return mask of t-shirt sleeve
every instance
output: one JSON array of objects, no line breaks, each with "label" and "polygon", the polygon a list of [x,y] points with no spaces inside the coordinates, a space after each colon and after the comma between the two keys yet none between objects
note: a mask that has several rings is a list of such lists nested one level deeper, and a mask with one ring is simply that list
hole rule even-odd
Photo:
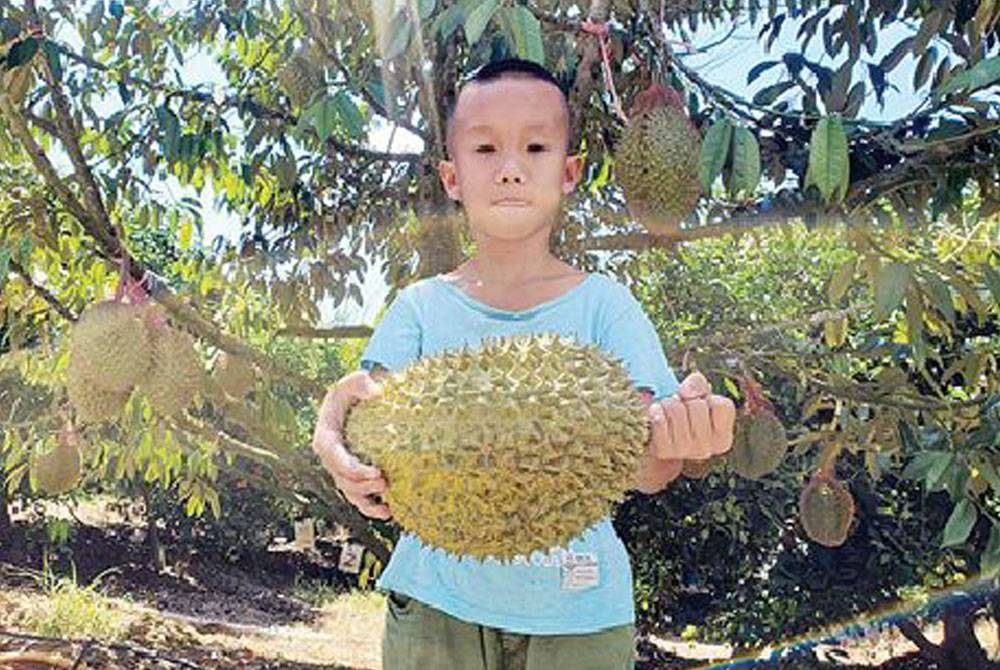
[{"label": "t-shirt sleeve", "polygon": [[419,358],[421,350],[421,331],[417,308],[413,301],[412,292],[404,288],[386,310],[382,319],[376,326],[361,357],[361,368],[371,372],[377,363],[393,373]]},{"label": "t-shirt sleeve", "polygon": [[612,306],[605,311],[601,341],[603,348],[612,355],[622,360],[636,387],[650,389],[656,402],[675,393],[680,385],[673,370],[670,366],[655,328],[640,304],[626,287],[618,284]]}]

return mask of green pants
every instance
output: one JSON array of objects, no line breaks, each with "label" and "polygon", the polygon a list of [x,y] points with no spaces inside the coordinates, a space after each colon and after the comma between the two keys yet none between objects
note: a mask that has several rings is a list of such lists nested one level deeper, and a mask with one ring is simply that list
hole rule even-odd
[{"label": "green pants", "polygon": [[390,592],[388,596],[382,648],[383,670],[556,670],[564,667],[579,670],[632,670],[634,653],[634,626],[630,624],[583,635],[525,635],[465,622],[402,594]]}]

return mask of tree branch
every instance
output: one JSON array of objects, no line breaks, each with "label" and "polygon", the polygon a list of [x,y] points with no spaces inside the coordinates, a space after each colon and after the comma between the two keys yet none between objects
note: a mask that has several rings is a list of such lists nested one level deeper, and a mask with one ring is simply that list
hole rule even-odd
[{"label": "tree branch", "polygon": [[30,286],[35,293],[51,306],[65,319],[70,322],[75,322],[78,318],[75,314],[59,301],[60,300],[45,287],[35,282],[28,271],[15,260],[13,258],[9,260],[9,265],[21,279]]},{"label": "tree branch", "polygon": [[337,326],[329,328],[311,328],[298,326],[285,328],[277,331],[277,334],[287,336],[320,339],[327,338],[331,339],[338,338],[348,339],[353,338],[365,338],[370,337],[373,331],[372,327],[363,325],[355,325],[351,326]]},{"label": "tree branch", "polygon": [[96,239],[100,240],[94,218],[84,207],[58,174],[45,153],[35,140],[20,111],[14,107],[6,94],[0,93],[0,110],[8,122],[11,131],[24,148],[35,167],[62,202],[66,208]]},{"label": "tree branch", "polygon": [[[757,228],[786,224],[790,221],[797,220],[811,214],[829,214],[820,204],[801,202],[776,207],[763,211],[758,209],[745,211],[726,217],[713,217],[721,222],[677,230],[667,235],[656,235],[648,233],[636,232],[579,238],[566,244],[567,248],[574,251],[642,251],[655,248],[671,248],[680,242],[688,242],[708,238],[718,238],[728,234],[741,235]],[[832,222],[840,221],[840,217],[833,215]]]}]

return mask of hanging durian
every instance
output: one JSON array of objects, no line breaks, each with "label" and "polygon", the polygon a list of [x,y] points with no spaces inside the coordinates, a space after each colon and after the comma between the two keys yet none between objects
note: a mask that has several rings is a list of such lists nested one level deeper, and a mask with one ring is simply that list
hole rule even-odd
[{"label": "hanging durian", "polygon": [[91,385],[101,391],[120,394],[129,392],[135,384],[145,377],[150,367],[151,340],[144,323],[145,310],[142,306],[109,300],[99,302],[85,309],[78,320],[72,327],[70,334],[68,371],[75,384]]},{"label": "hanging durian", "polygon": [[356,405],[347,416],[345,431],[351,450],[381,468],[389,483],[385,498],[399,524],[428,544],[461,555],[505,559],[563,545],[609,514],[614,503],[633,487],[636,470],[650,438],[645,401],[634,388],[624,367],[599,349],[552,334],[514,336],[485,341],[481,346],[423,359],[382,381],[382,395]]},{"label": "hanging durian", "polygon": [[278,84],[288,97],[294,107],[301,107],[310,101],[313,95],[325,87],[323,68],[315,63],[305,49],[292,55],[279,69],[277,73]]},{"label": "hanging durian", "polygon": [[196,394],[202,387],[204,371],[191,335],[167,325],[160,315],[148,321],[152,338],[152,367],[147,377],[138,386],[139,392],[146,396],[154,410],[163,415],[168,416],[178,414],[193,403]]},{"label": "hanging durian", "polygon": [[212,372],[212,377],[226,394],[238,399],[242,399],[254,388],[255,380],[254,368],[241,356],[232,355],[224,351],[219,354],[216,360]]},{"label": "hanging durian", "polygon": [[688,118],[682,96],[673,89],[655,83],[637,95],[629,114],[629,123],[622,135],[615,150],[615,168],[618,180],[624,191],[628,208],[633,217],[654,234],[671,234],[678,230],[683,219],[692,212],[701,194],[698,170],[701,138],[699,132]]},{"label": "hanging durian", "polygon": [[61,430],[55,448],[33,459],[32,466],[32,471],[38,490],[50,495],[56,495],[64,493],[72,489],[78,481],[82,470],[82,458],[78,444],[79,436],[72,424],[67,423]]},{"label": "hanging durian", "polygon": [[837,479],[830,468],[821,468],[816,471],[800,494],[799,503],[799,516],[806,534],[812,540],[827,547],[835,547],[844,543],[848,536],[855,512],[855,505],[853,497],[844,483]]},{"label": "hanging durian", "polygon": [[786,457],[788,443],[783,425],[776,415],[772,404],[764,397],[762,386],[751,378],[742,378],[741,385],[745,403],[737,418],[732,449],[727,456],[728,462],[736,473],[745,478],[758,479],[776,471]]}]

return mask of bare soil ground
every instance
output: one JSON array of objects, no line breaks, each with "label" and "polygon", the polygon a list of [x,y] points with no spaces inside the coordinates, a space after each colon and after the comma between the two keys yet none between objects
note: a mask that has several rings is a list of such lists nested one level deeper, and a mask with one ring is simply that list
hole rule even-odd
[{"label": "bare soil ground", "polygon": [[[295,578],[328,570],[318,552],[279,552],[236,565],[169,548],[170,569],[159,573],[149,567],[148,552],[132,519],[123,518],[108,507],[109,500],[96,499],[71,511],[63,506],[52,506],[45,514],[79,520],[71,547],[79,585],[89,584],[100,575],[100,589],[121,617],[120,647],[104,642],[27,639],[31,614],[51,606],[48,595],[22,569],[41,567],[40,550],[26,541],[28,517],[15,515],[15,530],[0,539],[0,670],[43,668],[130,670],[189,668],[248,670],[370,670],[378,668],[385,600],[379,593],[346,590],[344,581],[311,594]],[[896,632],[889,631],[836,645],[812,648],[781,661],[754,665],[760,668],[880,668],[884,670],[928,670],[933,667],[915,656],[915,647]],[[732,647],[684,641],[646,633],[637,640],[637,670],[702,667],[736,660]],[[1000,661],[1000,642],[995,621],[981,621],[976,631],[993,658]],[[37,654],[49,664],[5,664],[14,652]],[[929,626],[925,631],[932,641],[941,640],[940,626]]]}]

